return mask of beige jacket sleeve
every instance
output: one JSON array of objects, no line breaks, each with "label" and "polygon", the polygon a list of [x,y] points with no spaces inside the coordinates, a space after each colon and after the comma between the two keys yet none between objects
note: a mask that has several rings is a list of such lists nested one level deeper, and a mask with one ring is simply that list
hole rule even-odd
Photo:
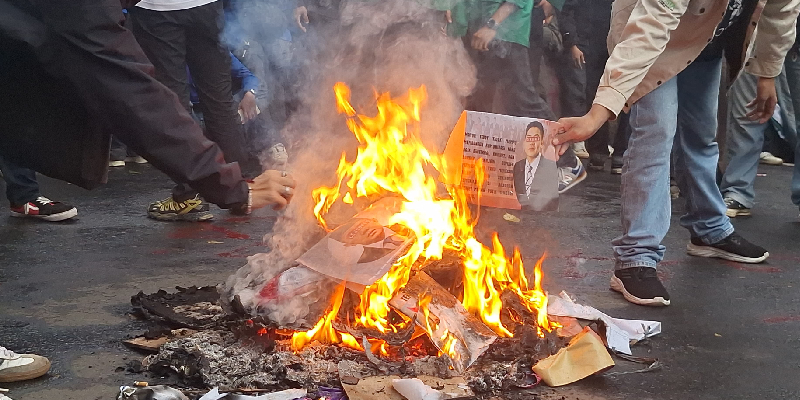
[{"label": "beige jacket sleeve", "polygon": [[635,5],[621,36],[622,40],[616,44],[606,65],[606,69],[599,86],[594,102],[603,106],[611,111],[616,115],[623,109],[626,101],[633,93],[667,45],[671,34],[679,25],[681,16],[686,12],[690,0],[640,0]]},{"label": "beige jacket sleeve", "polygon": [[768,0],[765,5],[760,19],[758,23],[758,28],[754,41],[754,49],[746,63],[746,71],[753,75],[761,77],[776,77],[781,73],[785,57],[795,41],[797,18],[800,8],[800,0]]}]

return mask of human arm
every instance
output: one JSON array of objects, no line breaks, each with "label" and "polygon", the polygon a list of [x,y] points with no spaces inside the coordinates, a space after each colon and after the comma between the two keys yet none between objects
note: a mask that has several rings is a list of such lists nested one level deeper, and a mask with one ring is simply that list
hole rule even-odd
[{"label": "human arm", "polygon": [[[473,36],[472,41],[472,47],[477,50],[484,51],[488,51],[489,49],[488,45],[490,44],[497,34],[496,28],[492,29],[486,26],[482,26]],[[510,15],[517,11],[518,7],[517,5],[511,2],[503,2],[500,6],[494,13],[491,18],[496,24],[497,27]]]},{"label": "human arm", "polygon": [[756,98],[746,106],[751,109],[746,116],[752,120],[765,123],[772,117],[777,103],[777,95],[775,87],[775,78],[782,70],[785,57],[795,43],[797,16],[800,11],[800,0],[775,0],[766,2],[756,33],[753,50],[744,66],[748,73],[758,77]]},{"label": "human arm", "polygon": [[238,58],[231,54],[231,76],[236,79],[241,80],[242,84],[242,90],[244,94],[238,106],[239,111],[242,116],[242,123],[246,122],[254,118],[258,115],[258,109],[255,94],[259,87],[260,81]]}]

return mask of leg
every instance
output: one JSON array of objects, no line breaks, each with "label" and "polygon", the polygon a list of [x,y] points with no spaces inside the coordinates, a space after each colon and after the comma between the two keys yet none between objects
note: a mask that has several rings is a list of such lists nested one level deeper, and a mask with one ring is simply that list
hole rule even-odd
[{"label": "leg", "polygon": [[631,136],[628,148],[624,155],[624,165],[622,170],[621,193],[623,234],[612,242],[616,260],[615,266],[617,270],[638,267],[654,268],[663,258],[666,248],[661,243],[670,226],[671,208],[669,193],[669,172],[670,152],[677,125],[678,103],[678,88],[677,79],[673,78],[642,98],[632,106],[630,113]]},{"label": "leg", "polygon": [[719,157],[719,149],[715,140],[718,104],[719,85],[722,62],[721,58],[716,60],[693,63],[677,76],[678,88],[678,124],[675,143],[676,160],[675,167],[680,189],[687,202],[687,212],[680,220],[681,225],[688,229],[693,237],[697,237],[706,244],[716,243],[729,236],[734,230],[726,213],[726,206],[716,182],[716,168]]},{"label": "leg", "polygon": [[[793,130],[795,137],[793,138],[795,143],[794,153],[795,161],[794,171],[791,186],[791,199],[794,204],[800,206],[800,136],[800,105],[800,54],[793,52],[786,56],[785,69],[787,77],[787,85],[790,92],[791,102],[793,110],[795,125]],[[785,125],[790,124],[792,121],[785,121]]]},{"label": "leg", "polygon": [[[586,61],[585,67],[586,73],[586,94],[587,104],[584,113],[588,111],[595,97],[599,84],[601,78],[605,68],[605,64],[608,58],[608,54],[606,50],[599,51],[595,49],[586,48],[584,54]],[[608,148],[609,140],[609,124],[605,123],[592,137],[587,140],[587,149],[591,157],[592,164],[598,164],[602,167],[609,154]]]},{"label": "leg", "polygon": [[186,33],[186,59],[196,87],[204,117],[207,136],[221,147],[227,162],[238,162],[244,160],[244,147],[242,127],[233,100],[231,88],[230,53],[220,40],[224,24],[222,2],[215,2],[210,4],[187,10]]},{"label": "leg", "polygon": [[727,146],[728,164],[720,184],[720,190],[724,198],[735,200],[747,209],[753,208],[755,195],[754,186],[760,154],[763,145],[765,132],[767,125],[752,121],[746,117],[748,111],[746,105],[755,98],[757,77],[743,71],[735,81],[728,92]]},{"label": "leg", "polygon": [[137,41],[155,68],[155,78],[174,92],[178,97],[182,105],[188,110],[190,106],[189,85],[186,69],[187,41],[186,33],[181,24],[181,15],[186,11],[170,12],[162,12],[133,7],[130,14],[131,28]]},{"label": "leg", "polygon": [[12,207],[17,207],[33,201],[40,196],[39,187],[36,177],[35,171],[12,164],[0,158],[0,170],[6,183],[6,195]]}]

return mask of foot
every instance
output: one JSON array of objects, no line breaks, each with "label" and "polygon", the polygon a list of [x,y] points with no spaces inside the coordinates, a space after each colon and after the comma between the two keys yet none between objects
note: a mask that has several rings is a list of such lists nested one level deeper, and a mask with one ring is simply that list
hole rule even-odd
[{"label": "foot", "polygon": [[612,290],[619,292],[623,295],[626,300],[632,303],[645,306],[666,306],[670,305],[670,300],[668,292],[658,278],[655,268],[645,267],[634,267],[616,270],[612,276],[610,286]]},{"label": "foot", "polygon": [[11,205],[11,216],[16,217],[28,217],[40,219],[47,221],[53,222],[66,220],[77,216],[77,209],[71,205],[59,202],[54,202],[40,195],[37,199],[19,206]]},{"label": "foot", "polygon": [[586,149],[585,144],[584,142],[577,142],[572,145],[573,151],[578,158],[585,159],[590,158],[590,155]]},{"label": "foot", "polygon": [[727,207],[726,211],[726,215],[731,218],[739,216],[751,216],[751,209],[746,207],[739,202],[731,198],[725,197],[724,201]]},{"label": "foot", "polygon": [[601,171],[604,169],[607,157],[601,156],[593,156],[589,157],[590,160],[587,168],[590,170],[597,171]]},{"label": "foot", "polygon": [[142,157],[137,155],[138,156],[132,156],[126,157],[125,161],[128,162],[132,162],[138,164],[144,164],[148,163],[148,161]]},{"label": "foot", "polygon": [[622,175],[623,161],[622,157],[613,156],[612,159],[610,173],[616,175]]},{"label": "foot", "polygon": [[179,202],[175,201],[172,197],[150,204],[148,211],[148,217],[159,220],[166,221],[189,221],[193,222],[208,221],[214,218],[211,212],[209,204],[196,195],[195,197],[185,201]]},{"label": "foot", "polygon": [[775,156],[769,152],[761,152],[760,155],[759,162],[763,164],[772,165],[782,165],[784,160],[780,158]]},{"label": "foot", "polygon": [[28,380],[40,377],[49,371],[51,364],[47,358],[32,354],[17,354],[0,346],[0,382],[14,382]]},{"label": "foot", "polygon": [[0,400],[12,400],[11,398],[2,393],[0,393]]},{"label": "foot", "polygon": [[690,242],[687,246],[687,254],[694,256],[712,258],[720,258],[736,262],[747,263],[758,263],[762,262],[769,257],[769,253],[763,248],[747,241],[737,233],[735,231],[726,238],[714,244],[706,244],[696,237],[692,237]]},{"label": "foot", "polygon": [[109,163],[109,167],[124,167],[125,165],[125,161],[123,160],[110,160]]},{"label": "foot", "polygon": [[580,160],[576,157],[576,167],[569,167],[559,168],[559,179],[558,190],[559,194],[563,193],[569,190],[586,178],[587,173]]}]

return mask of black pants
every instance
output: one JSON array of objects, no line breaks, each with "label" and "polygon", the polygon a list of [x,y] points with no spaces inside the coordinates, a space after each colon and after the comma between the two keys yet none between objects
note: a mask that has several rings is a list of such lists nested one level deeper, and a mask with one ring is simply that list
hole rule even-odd
[{"label": "black pants", "polygon": [[[579,48],[583,51],[585,60],[586,82],[585,102],[583,107],[585,112],[588,112],[592,105],[609,56],[603,42],[585,46],[579,44]],[[608,123],[604,123],[596,134],[587,140],[586,145],[587,150],[593,159],[604,160],[608,157],[609,153],[608,146],[610,144],[610,128]],[[627,147],[630,131],[628,123],[628,114],[621,113],[619,117],[619,122],[612,146],[616,155],[621,157]]]},{"label": "black pants", "polygon": [[[505,42],[500,42],[499,46],[487,52],[472,51],[472,56],[476,63],[478,71],[478,82],[475,90],[468,101],[470,109],[477,111],[499,113],[514,116],[557,120],[550,107],[539,94],[535,88],[530,67],[528,49],[520,44]],[[558,161],[558,167],[574,167],[576,158],[570,148]]]},{"label": "black pants", "polygon": [[[185,10],[169,11],[156,11],[133,7],[131,11],[132,30],[143,50],[155,67],[155,78],[175,92],[188,111],[190,104],[190,90],[187,77],[187,64],[197,91],[204,117],[206,136],[220,146],[227,162],[241,162],[245,160],[243,134],[232,95],[229,50],[221,43],[220,36],[224,27],[223,7],[220,1]],[[173,191],[173,199],[181,201],[194,197],[198,193],[185,184],[178,184]]]}]

